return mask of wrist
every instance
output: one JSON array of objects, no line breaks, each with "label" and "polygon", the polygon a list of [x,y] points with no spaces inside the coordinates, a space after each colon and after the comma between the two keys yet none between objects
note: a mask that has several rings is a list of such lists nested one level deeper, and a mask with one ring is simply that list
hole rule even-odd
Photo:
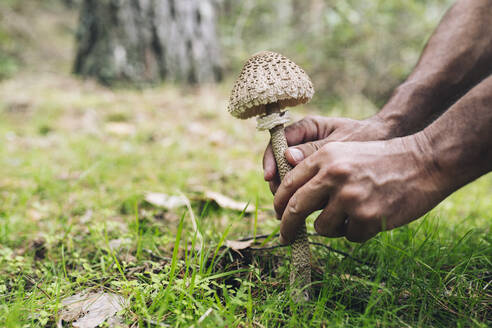
[{"label": "wrist", "polygon": [[426,78],[414,79],[408,80],[396,88],[390,99],[377,115],[387,125],[389,137],[401,137],[411,135],[424,129],[433,119],[437,114],[441,113],[443,105],[439,90],[440,83],[438,77],[432,75]]},{"label": "wrist", "polygon": [[443,197],[445,197],[472,180],[468,175],[472,172],[461,171],[464,167],[460,162],[461,152],[458,148],[463,146],[455,136],[445,136],[444,131],[438,131],[436,127],[432,125],[408,138],[412,138],[415,146],[415,152],[420,160],[419,161],[427,173],[427,177],[430,183],[434,186],[436,193]]},{"label": "wrist", "polygon": [[408,160],[407,164],[409,170],[415,169],[415,177],[419,182],[419,186],[420,192],[427,194],[432,199],[443,198],[454,190],[450,183],[452,179],[445,167],[442,166],[439,160],[439,155],[429,137],[423,130],[419,132],[408,136],[395,139],[393,140],[401,140],[408,156]]},{"label": "wrist", "polygon": [[378,113],[365,120],[368,123],[375,127],[378,131],[379,135],[378,139],[383,140],[391,139],[398,136],[397,129],[398,131],[398,122],[391,118],[387,116],[382,115]]}]

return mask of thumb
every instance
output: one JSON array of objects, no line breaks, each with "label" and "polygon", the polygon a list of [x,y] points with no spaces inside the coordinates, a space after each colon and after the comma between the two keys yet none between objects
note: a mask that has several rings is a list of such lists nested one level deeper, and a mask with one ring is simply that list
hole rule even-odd
[{"label": "thumb", "polygon": [[303,160],[311,155],[328,142],[325,140],[318,140],[314,141],[295,146],[296,147],[291,147],[286,150],[285,155],[289,163],[294,166],[301,162]]}]

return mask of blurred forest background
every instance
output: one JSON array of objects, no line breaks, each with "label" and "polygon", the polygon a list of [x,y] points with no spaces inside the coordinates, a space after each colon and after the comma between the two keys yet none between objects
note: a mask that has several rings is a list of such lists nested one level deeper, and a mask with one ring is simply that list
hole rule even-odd
[{"label": "blurred forest background", "polygon": [[[393,90],[408,74],[416,62],[425,42],[452,0],[371,1],[349,0],[245,0],[217,0],[195,1],[186,0],[178,3],[186,7],[192,3],[207,4],[214,13],[206,13],[215,25],[219,46],[211,57],[221,69],[216,79],[224,78],[228,81],[235,77],[244,62],[251,54],[266,49],[280,52],[293,59],[311,75],[317,92],[316,103],[322,108],[336,108],[336,104],[356,103],[361,106],[380,107],[388,98]],[[76,56],[84,55],[76,41],[85,37],[81,28],[84,18],[80,19],[82,0],[3,0],[0,4],[0,78],[5,79],[26,68],[33,70],[55,70],[72,71],[77,70]],[[96,2],[99,7],[123,6],[133,1],[89,1],[85,3],[97,11]],[[125,25],[126,15],[114,23]],[[54,21],[57,33],[49,33]],[[165,0],[165,6],[174,5],[174,1]],[[115,81],[100,79],[103,83],[110,84]],[[157,1],[134,1],[149,4]],[[104,24],[112,25],[109,18]],[[199,82],[196,78],[186,82]],[[160,79],[152,79],[155,84]]]}]

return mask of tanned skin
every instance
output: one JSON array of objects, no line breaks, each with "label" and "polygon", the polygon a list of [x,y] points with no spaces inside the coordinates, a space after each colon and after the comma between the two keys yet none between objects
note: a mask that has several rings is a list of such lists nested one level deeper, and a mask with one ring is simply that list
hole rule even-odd
[{"label": "tanned skin", "polygon": [[454,191],[492,170],[492,7],[492,0],[459,0],[446,14],[429,41],[415,69],[405,82],[397,88],[389,101],[378,114],[363,121],[340,118],[308,117],[286,128],[286,136],[290,147],[286,152],[287,159],[294,167],[280,185],[271,148],[266,149],[263,162],[265,178],[275,195],[274,204],[277,215],[281,220],[281,242],[287,244],[293,241],[299,226],[309,214],[321,209],[321,213],[315,222],[316,232],[332,238],[344,236],[350,241],[365,242],[382,230],[388,230],[409,223],[426,213]]}]

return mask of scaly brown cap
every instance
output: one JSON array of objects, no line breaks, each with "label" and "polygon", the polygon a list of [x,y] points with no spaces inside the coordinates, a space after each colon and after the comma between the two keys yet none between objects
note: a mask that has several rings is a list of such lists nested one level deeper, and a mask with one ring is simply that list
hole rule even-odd
[{"label": "scaly brown cap", "polygon": [[247,61],[234,85],[228,106],[228,111],[234,116],[241,119],[245,119],[259,115],[266,114],[266,104],[278,103],[280,109],[290,106],[306,103],[310,101],[314,93],[313,85],[308,75],[296,64],[284,56],[274,52],[264,51],[254,55]]}]

